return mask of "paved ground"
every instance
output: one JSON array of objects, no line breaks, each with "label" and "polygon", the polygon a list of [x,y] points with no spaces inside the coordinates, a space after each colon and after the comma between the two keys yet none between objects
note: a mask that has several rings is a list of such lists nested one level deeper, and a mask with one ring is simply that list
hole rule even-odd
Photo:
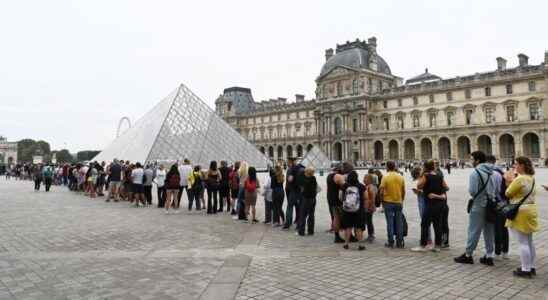
[{"label": "paved ground", "polygon": [[[386,250],[382,246],[386,240],[384,216],[379,214],[374,216],[378,239],[363,252],[343,250],[341,246],[332,244],[332,237],[325,233],[329,223],[324,194],[318,202],[316,235],[302,238],[261,224],[251,225],[233,221],[228,214],[209,216],[197,212],[166,215],[157,208],[132,208],[126,203],[104,203],[99,197],[96,201],[55,186],[52,192],[33,192],[31,182],[0,181],[0,299],[314,299],[544,299],[548,297],[548,236],[544,230],[535,236],[538,276],[533,280],[512,278],[511,271],[520,264],[516,245],[511,243],[511,260],[496,262],[496,267],[488,267],[478,264],[467,266],[453,264],[452,257],[462,253],[467,219],[465,213],[467,170],[458,170],[447,177],[451,188],[450,203],[451,250],[438,253],[413,253],[407,250],[418,243],[419,231],[416,200],[410,193],[405,209],[410,227],[405,250]],[[542,225],[548,223],[548,192],[541,191],[538,198],[541,208]],[[548,170],[540,170],[536,181],[548,183]],[[259,204],[259,216],[264,215]]]}]

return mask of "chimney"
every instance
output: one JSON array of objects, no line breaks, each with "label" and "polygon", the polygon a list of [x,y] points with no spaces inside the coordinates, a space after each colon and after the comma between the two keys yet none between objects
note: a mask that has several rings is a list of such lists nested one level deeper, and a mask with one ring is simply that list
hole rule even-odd
[{"label": "chimney", "polygon": [[304,102],[305,98],[305,96],[301,94],[295,94],[295,100],[297,103]]},{"label": "chimney", "polygon": [[526,55],[522,53],[520,53],[519,55],[518,53],[519,65],[520,67],[524,67],[528,65],[528,58],[530,58]]},{"label": "chimney", "polygon": [[376,52],[377,44],[377,40],[375,37],[372,37],[368,38],[368,43],[367,43],[369,55],[369,60],[368,64],[370,69],[374,71],[378,71],[377,56],[377,50]]},{"label": "chimney", "polygon": [[501,71],[506,69],[507,60],[501,57],[497,57],[497,70]]},{"label": "chimney", "polygon": [[325,51],[325,55],[326,61],[330,59],[333,55],[333,50],[334,49],[330,48],[326,50]]},{"label": "chimney", "polygon": [[277,98],[279,99],[277,99],[279,103],[281,103],[285,104],[287,100],[287,98],[279,97]]},{"label": "chimney", "polygon": [[368,37],[368,42],[367,42],[370,49],[374,51],[376,53],[377,44],[377,40],[376,37],[370,37],[369,39]]}]

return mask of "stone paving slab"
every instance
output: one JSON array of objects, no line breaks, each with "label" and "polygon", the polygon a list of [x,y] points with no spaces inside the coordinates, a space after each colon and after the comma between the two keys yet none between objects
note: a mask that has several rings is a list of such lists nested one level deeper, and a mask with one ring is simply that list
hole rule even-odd
[{"label": "stone paving slab", "polygon": [[[512,241],[510,260],[496,262],[496,267],[490,268],[482,265],[464,266],[452,263],[452,258],[462,253],[466,236],[467,217],[465,212],[467,176],[470,170],[457,170],[447,177],[451,190],[449,194],[451,236],[451,250],[438,253],[413,253],[408,250],[387,250],[382,246],[386,239],[384,215],[377,213],[374,218],[378,239],[363,252],[343,250],[341,246],[332,243],[332,236],[325,233],[329,226],[329,217],[324,194],[318,199],[315,236],[297,237],[293,230],[285,231],[261,224],[252,225],[235,221],[226,213],[210,216],[200,212],[183,210],[177,215],[165,215],[162,210],[154,208],[134,208],[125,203],[105,203],[101,198],[91,199],[56,186],[50,193],[32,191],[32,183],[0,180],[0,299],[337,299],[547,299],[548,237],[545,229],[535,235],[538,275],[533,281],[511,277],[511,271],[520,264],[516,245]],[[412,183],[407,175],[408,197],[404,208],[409,224],[409,236],[406,240],[407,249],[417,245],[420,231],[416,201],[410,190]],[[548,222],[548,192],[539,191],[538,198],[542,226]],[[540,169],[537,176],[537,182],[548,182],[548,170]],[[263,200],[258,199],[258,219],[263,217]],[[325,176],[319,179],[323,186]]]}]

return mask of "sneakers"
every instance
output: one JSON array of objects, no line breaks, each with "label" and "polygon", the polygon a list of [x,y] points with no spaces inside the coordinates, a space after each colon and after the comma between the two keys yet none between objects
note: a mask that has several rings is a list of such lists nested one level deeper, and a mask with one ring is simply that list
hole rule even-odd
[{"label": "sneakers", "polygon": [[367,242],[369,243],[373,243],[375,239],[375,236],[368,236],[366,239]]},{"label": "sneakers", "polygon": [[480,258],[480,263],[488,266],[494,266],[494,262],[492,257],[491,257],[484,256]]},{"label": "sneakers", "polygon": [[473,258],[470,256],[465,255],[467,254],[462,254],[461,256],[454,258],[454,260],[456,263],[467,264],[474,264]]},{"label": "sneakers", "polygon": [[400,249],[404,249],[405,247],[405,245],[404,241],[400,241],[396,242],[396,248]]},{"label": "sneakers", "polygon": [[349,245],[347,244],[346,244],[342,247],[346,250],[350,249],[349,248]]},{"label": "sneakers", "polygon": [[392,243],[387,242],[387,243],[384,244],[384,247],[392,249],[394,248],[394,244]]},{"label": "sneakers", "polygon": [[513,275],[517,277],[526,278],[531,279],[532,277],[532,272],[530,272],[522,271],[520,267],[519,269],[513,271]]},{"label": "sneakers", "polygon": [[427,247],[417,246],[418,247],[414,247],[410,249],[413,252],[426,252],[430,250],[431,249],[427,249]]},{"label": "sneakers", "polygon": [[364,251],[366,249],[365,246],[361,245],[358,247],[358,251]]},{"label": "sneakers", "polygon": [[[536,270],[535,268],[531,268],[531,271],[530,272],[532,276],[536,276],[537,274],[536,275]],[[521,266],[520,268],[519,266],[516,270],[516,271],[521,272],[522,272]]]}]

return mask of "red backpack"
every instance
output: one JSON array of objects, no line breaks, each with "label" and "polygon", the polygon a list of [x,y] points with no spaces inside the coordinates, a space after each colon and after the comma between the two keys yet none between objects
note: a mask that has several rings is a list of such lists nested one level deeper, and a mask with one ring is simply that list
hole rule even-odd
[{"label": "red backpack", "polygon": [[245,190],[250,193],[252,193],[256,191],[257,185],[257,181],[254,181],[247,179],[245,183]]}]

